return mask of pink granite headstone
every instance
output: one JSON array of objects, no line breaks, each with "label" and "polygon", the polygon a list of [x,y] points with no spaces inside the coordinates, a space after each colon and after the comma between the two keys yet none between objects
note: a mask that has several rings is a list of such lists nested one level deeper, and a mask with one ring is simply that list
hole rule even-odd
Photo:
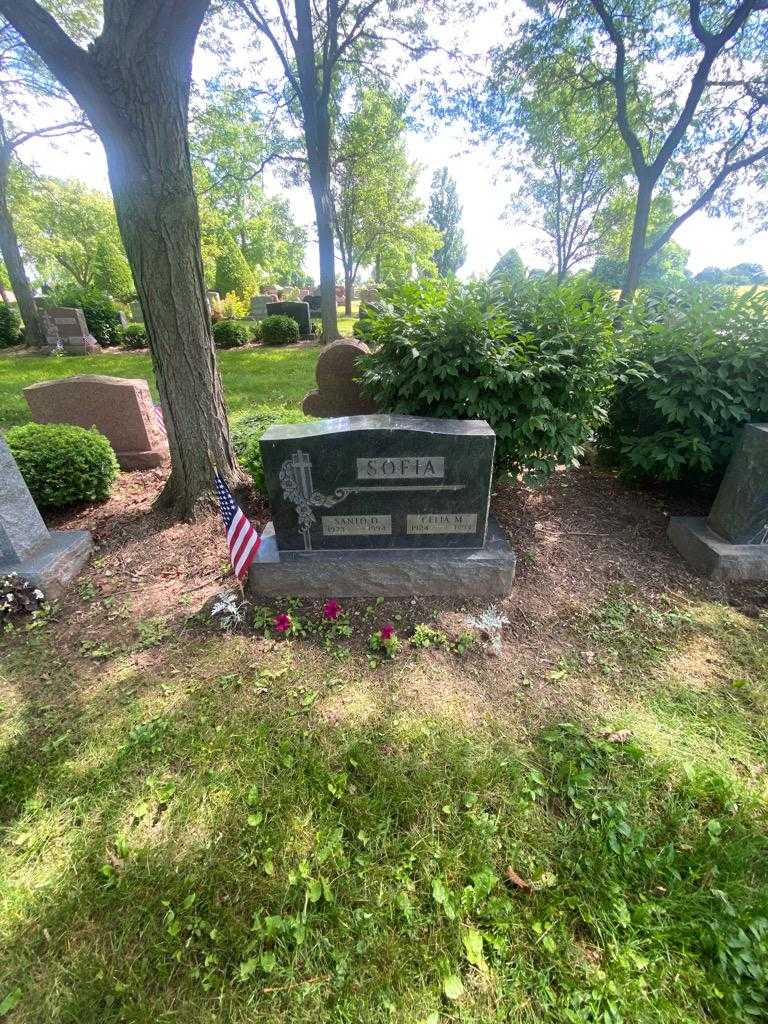
[{"label": "pink granite headstone", "polygon": [[51,307],[46,311],[45,318],[56,330],[63,350],[66,354],[96,354],[102,351],[97,341],[89,332],[84,314],[82,309],[73,307]]},{"label": "pink granite headstone", "polygon": [[41,382],[24,388],[23,393],[34,420],[41,423],[68,423],[88,428],[95,427],[107,437],[115,451],[120,466],[124,469],[145,469],[159,467],[169,459],[167,438],[160,425],[147,382],[142,379],[127,379],[98,375],[78,375],[55,380]]}]

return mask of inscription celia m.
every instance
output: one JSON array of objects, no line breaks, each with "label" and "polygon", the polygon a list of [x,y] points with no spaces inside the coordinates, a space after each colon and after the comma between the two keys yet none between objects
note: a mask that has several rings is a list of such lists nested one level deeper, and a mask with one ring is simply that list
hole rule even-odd
[{"label": "inscription celia m.", "polygon": [[445,471],[445,457],[413,456],[394,456],[387,457],[357,458],[357,476],[358,480],[368,479],[373,480],[396,479],[443,479]]},{"label": "inscription celia m.", "polygon": [[477,529],[477,513],[432,513],[430,514],[411,514],[407,515],[406,529],[408,534],[462,534],[475,533]]}]

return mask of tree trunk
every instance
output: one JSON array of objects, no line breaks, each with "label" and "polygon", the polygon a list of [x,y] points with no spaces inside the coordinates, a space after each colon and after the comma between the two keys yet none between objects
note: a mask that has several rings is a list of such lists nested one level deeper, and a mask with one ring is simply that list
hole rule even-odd
[{"label": "tree trunk", "polygon": [[322,169],[315,174],[310,172],[312,193],[314,202],[318,234],[321,304],[322,340],[327,343],[338,338],[338,325],[335,289],[336,285],[334,235],[332,223],[332,207],[329,180],[322,181]]},{"label": "tree trunk", "polygon": [[352,304],[353,282],[352,275],[347,271],[345,275],[344,287],[345,291],[345,316],[350,317],[352,316]]},{"label": "tree trunk", "polygon": [[[0,154],[0,249],[25,329],[25,340],[28,345],[42,348],[45,344],[45,334],[23,263],[12,219],[7,202],[7,192],[10,163],[10,154]],[[7,301],[4,294],[3,299]]]},{"label": "tree trunk", "polygon": [[619,300],[619,305],[624,306],[630,303],[639,285],[641,274],[648,257],[646,251],[646,240],[651,208],[654,182],[640,182],[638,190],[626,274]]},{"label": "tree trunk", "polygon": [[45,61],[87,114],[105,149],[118,222],[148,329],[150,350],[163,408],[171,456],[171,474],[159,501],[184,517],[192,517],[199,508],[215,503],[214,472],[232,488],[241,481],[232,449],[223,396],[208,317],[200,247],[200,227],[192,177],[187,128],[192,56],[196,38],[210,0],[104,0],[104,30],[85,52],[74,44],[35,0],[0,0],[0,10]]}]

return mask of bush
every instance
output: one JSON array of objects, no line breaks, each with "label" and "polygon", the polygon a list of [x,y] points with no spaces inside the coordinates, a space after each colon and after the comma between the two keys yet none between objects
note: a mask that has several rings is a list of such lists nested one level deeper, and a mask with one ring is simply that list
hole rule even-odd
[{"label": "bush", "polygon": [[497,433],[496,469],[514,474],[522,470],[543,478],[559,463],[572,464],[581,456],[584,444],[603,420],[611,379],[614,305],[608,296],[579,280],[557,287],[550,278],[539,281],[504,282],[494,285],[421,280],[404,286],[366,315],[364,337],[376,350],[361,360],[365,388],[386,410],[427,416],[486,419]]},{"label": "bush", "polygon": [[122,328],[120,338],[121,345],[124,349],[131,350],[135,350],[147,348],[149,344],[147,331],[144,323],[132,323]]},{"label": "bush", "polygon": [[215,344],[218,348],[225,349],[240,347],[246,344],[250,339],[252,331],[248,322],[237,320],[228,319],[219,321],[213,325],[213,336]]},{"label": "bush", "polygon": [[226,296],[233,292],[247,306],[256,291],[256,279],[239,246],[233,236],[225,230],[221,235],[218,253],[216,257],[215,289],[220,295]]},{"label": "bush", "polygon": [[259,440],[268,427],[276,423],[292,423],[307,422],[312,420],[299,410],[282,405],[278,406],[258,406],[254,412],[240,420],[232,430],[231,436],[234,449],[239,461],[250,475],[256,490],[266,493]]},{"label": "bush", "polygon": [[104,347],[120,344],[122,327],[119,314],[119,307],[109,296],[95,289],[86,289],[74,284],[55,288],[49,296],[50,306],[80,307],[83,311],[89,331],[100,345]]},{"label": "bush", "polygon": [[118,472],[118,464],[113,450],[107,439],[97,431],[66,424],[43,424],[32,423],[10,429],[6,436],[7,444],[36,503],[41,507],[67,506],[74,503],[98,501],[107,498]]},{"label": "bush", "polygon": [[23,337],[23,327],[22,322],[17,310],[4,302],[0,302],[0,348],[8,347],[19,343]]},{"label": "bush", "polygon": [[609,408],[609,423],[599,436],[602,456],[626,478],[637,481],[654,479],[715,487],[731,455],[742,423],[765,419],[768,412],[768,293],[759,291],[738,292],[709,285],[639,295],[623,324],[621,373]]},{"label": "bush", "polygon": [[213,322],[228,319],[241,319],[245,317],[249,310],[249,303],[241,300],[234,292],[230,292],[222,298],[211,301],[211,317]]},{"label": "bush", "polygon": [[299,337],[299,328],[297,323],[293,318],[283,315],[271,315],[261,321],[262,337],[265,345],[283,345],[298,341]]}]

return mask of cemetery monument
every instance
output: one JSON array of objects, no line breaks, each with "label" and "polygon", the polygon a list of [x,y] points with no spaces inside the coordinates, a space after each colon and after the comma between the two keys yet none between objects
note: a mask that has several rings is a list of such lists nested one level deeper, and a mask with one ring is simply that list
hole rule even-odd
[{"label": "cemetery monument", "polygon": [[326,345],[318,358],[315,371],[317,388],[306,395],[301,408],[305,414],[320,417],[331,417],[361,415],[377,412],[376,404],[364,394],[359,380],[358,359],[371,351],[363,342],[351,339],[342,339]]},{"label": "cemetery monument", "polygon": [[274,425],[261,438],[262,458],[273,518],[265,529],[259,551],[248,575],[249,592],[266,597],[300,594],[312,597],[433,595],[466,598],[484,598],[507,593],[514,579],[516,558],[501,530],[488,516],[496,434],[484,420],[464,421],[383,414],[326,419],[310,423]]},{"label": "cemetery monument", "polygon": [[115,451],[119,465],[125,470],[148,469],[161,466],[170,459],[167,438],[158,418],[147,382],[142,379],[128,379],[93,374],[73,376],[34,384],[22,389],[33,419],[39,423],[69,423],[89,429],[95,427],[106,436]]},{"label": "cemetery monument", "polygon": [[83,530],[49,531],[42,519],[5,440],[0,435],[0,574],[16,572],[43,590],[47,597],[56,597],[67,583],[74,578],[90,557],[92,542],[90,532]]},{"label": "cemetery monument", "polygon": [[305,302],[300,302],[287,301],[283,302],[272,302],[266,304],[266,314],[270,316],[275,315],[281,315],[288,316],[295,320],[299,327],[299,333],[301,338],[309,338],[311,335],[311,322],[309,305]]},{"label": "cemetery monument", "polygon": [[695,569],[714,579],[768,581],[768,424],[751,423],[746,425],[729,464],[708,517],[673,517],[667,533],[671,543]]},{"label": "cemetery monument", "polygon": [[62,349],[65,354],[96,354],[102,351],[101,347],[93,336],[89,332],[84,314],[82,309],[73,307],[52,307],[46,310],[44,317],[46,324],[46,335],[48,339],[50,327],[55,328]]}]

